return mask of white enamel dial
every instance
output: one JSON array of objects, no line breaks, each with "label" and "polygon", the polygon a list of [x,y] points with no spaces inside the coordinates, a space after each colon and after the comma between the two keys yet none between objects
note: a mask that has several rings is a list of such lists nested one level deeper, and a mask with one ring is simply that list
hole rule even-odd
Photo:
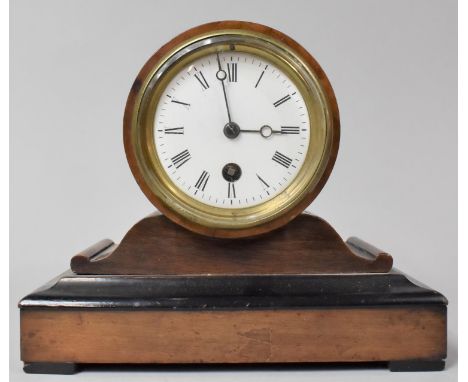
[{"label": "white enamel dial", "polygon": [[243,208],[263,203],[281,193],[294,179],[304,162],[309,144],[310,126],[306,104],[295,84],[275,65],[249,53],[227,51],[205,56],[194,61],[174,76],[161,95],[154,118],[154,136],[157,155],[172,182],[185,193],[203,203],[220,208]]}]

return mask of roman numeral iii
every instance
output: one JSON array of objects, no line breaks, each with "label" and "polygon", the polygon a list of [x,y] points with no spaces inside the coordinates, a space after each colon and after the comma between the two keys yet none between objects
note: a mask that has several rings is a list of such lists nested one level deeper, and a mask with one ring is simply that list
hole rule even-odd
[{"label": "roman numeral iii", "polygon": [[198,179],[195,185],[195,187],[199,190],[204,191],[205,188],[210,176],[208,172],[204,170]]},{"label": "roman numeral iii", "polygon": [[171,158],[171,160],[174,166],[177,168],[181,167],[184,164],[191,159],[191,156],[188,150],[187,149],[185,150]]},{"label": "roman numeral iii", "polygon": [[281,153],[277,151],[276,151],[272,158],[272,160],[285,167],[285,168],[289,168],[292,162],[292,159]]}]

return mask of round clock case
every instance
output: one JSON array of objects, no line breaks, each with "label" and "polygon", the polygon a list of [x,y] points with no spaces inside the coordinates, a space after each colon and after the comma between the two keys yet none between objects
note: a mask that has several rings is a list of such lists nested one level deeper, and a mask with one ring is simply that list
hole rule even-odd
[{"label": "round clock case", "polygon": [[333,90],[325,74],[313,57],[299,44],[279,31],[259,24],[237,21],[222,21],[199,26],[182,33],[158,50],[147,62],[138,75],[129,94],[124,117],[124,144],[129,165],[138,184],[150,201],[168,218],[185,228],[204,235],[223,238],[236,238],[254,236],[268,232],[284,225],[301,213],[316,197],[326,182],[335,162],[339,144],[339,113]]}]

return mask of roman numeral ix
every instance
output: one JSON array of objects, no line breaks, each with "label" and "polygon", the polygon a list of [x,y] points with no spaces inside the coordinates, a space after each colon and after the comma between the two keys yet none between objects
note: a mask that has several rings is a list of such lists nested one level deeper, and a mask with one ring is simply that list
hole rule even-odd
[{"label": "roman numeral ix", "polygon": [[173,128],[165,128],[164,131],[165,134],[180,134],[178,135],[184,134],[184,127],[177,127]]},{"label": "roman numeral ix", "polygon": [[287,95],[273,103],[274,106],[277,107],[284,103],[290,99],[291,99],[291,96],[289,94]]},{"label": "roman numeral ix", "polygon": [[205,188],[210,176],[208,172],[207,171],[203,171],[196,183],[195,186],[198,190],[204,191]]},{"label": "roman numeral ix", "polygon": [[181,167],[182,165],[191,159],[191,156],[188,150],[187,149],[185,150],[171,158],[171,160],[174,166],[177,168]]},{"label": "roman numeral ix", "polygon": [[285,168],[289,168],[292,162],[292,159],[281,153],[277,151],[276,151],[272,158],[272,160],[285,167]]},{"label": "roman numeral ix", "polygon": [[195,78],[198,80],[201,85],[205,90],[209,88],[209,85],[204,76],[202,72],[200,70],[199,72],[194,74]]}]

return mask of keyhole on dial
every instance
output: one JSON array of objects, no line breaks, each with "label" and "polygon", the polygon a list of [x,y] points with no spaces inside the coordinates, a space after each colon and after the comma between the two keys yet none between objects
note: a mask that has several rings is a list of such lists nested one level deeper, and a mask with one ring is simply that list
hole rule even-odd
[{"label": "keyhole on dial", "polygon": [[222,172],[223,177],[226,181],[230,182],[234,182],[238,180],[241,177],[242,173],[240,166],[235,163],[228,163],[223,167]]}]

